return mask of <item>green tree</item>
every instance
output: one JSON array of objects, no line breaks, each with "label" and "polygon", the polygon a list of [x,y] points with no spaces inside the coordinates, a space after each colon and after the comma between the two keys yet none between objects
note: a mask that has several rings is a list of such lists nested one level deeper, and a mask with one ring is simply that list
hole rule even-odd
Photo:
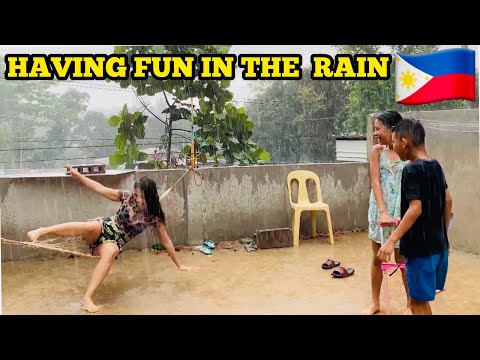
[{"label": "green tree", "polygon": [[[164,124],[166,137],[167,165],[170,165],[172,149],[172,139],[174,132],[185,133],[188,140],[188,131],[177,125],[181,120],[191,121],[196,138],[197,146],[201,153],[197,155],[201,161],[206,162],[206,158],[213,158],[217,161],[222,157],[231,162],[233,158],[242,163],[255,163],[262,159],[268,159],[268,154],[250,140],[251,132],[250,125],[245,125],[246,115],[243,110],[235,108],[231,103],[233,95],[228,89],[231,81],[225,80],[201,80],[196,77],[192,80],[181,80],[173,79],[157,80],[152,75],[144,80],[135,80],[130,77],[125,80],[114,80],[123,88],[132,87],[140,101],[143,95],[153,96],[160,94],[165,99],[166,107],[161,114],[155,114],[144,102],[142,112],[147,111],[150,115]],[[231,46],[215,45],[160,45],[156,46],[115,46],[115,54],[126,54],[131,62],[131,55],[138,54],[149,55],[153,54],[166,55],[173,54],[178,55],[227,54]],[[187,101],[192,98],[198,98],[200,107],[193,112]],[[195,66],[195,76],[199,70],[199,62]],[[226,130],[223,121],[230,126],[230,130]],[[212,146],[210,138],[215,139],[215,146]],[[123,160],[118,156],[115,161]]]},{"label": "green tree", "polygon": [[[207,158],[207,154],[213,157],[215,164],[218,165],[219,160],[223,157],[228,165],[237,162],[242,165],[259,162],[267,162],[270,160],[269,153],[262,148],[258,146],[250,139],[253,134],[254,123],[248,119],[248,116],[243,108],[237,108],[231,104],[227,104],[223,112],[219,116],[214,112],[206,112],[199,111],[195,121],[194,121],[197,133],[197,141],[199,145],[200,155],[199,161],[206,164]],[[187,145],[183,150],[183,154],[188,154],[189,150]]]},{"label": "green tree", "polygon": [[147,154],[138,150],[137,139],[143,139],[145,136],[145,122],[147,121],[147,117],[140,112],[129,113],[127,105],[125,104],[121,112],[117,115],[112,116],[109,120],[110,127],[118,127],[118,133],[115,138],[114,143],[116,150],[114,154],[110,155],[109,160],[110,165],[114,168],[124,164],[126,169],[134,169],[139,161],[143,161],[147,159]]},{"label": "green tree", "polygon": [[[267,81],[254,86],[255,99],[247,104],[246,108],[256,126],[255,138],[258,143],[265,146],[281,162],[298,162],[303,153],[309,152],[309,161],[327,161],[335,157],[335,140],[333,136],[336,131],[337,113],[345,106],[348,95],[345,81],[323,81],[313,80],[308,76],[304,76],[300,81]],[[308,75],[311,71],[311,67],[303,68],[303,73]]]},{"label": "green tree", "polygon": [[[350,80],[347,82],[349,90],[348,103],[342,110],[339,116],[341,119],[340,126],[342,130],[348,132],[353,131],[365,134],[367,125],[366,119],[369,114],[386,110],[396,110],[400,112],[411,111],[427,111],[444,110],[462,108],[466,107],[466,101],[462,100],[437,102],[435,103],[413,106],[402,105],[395,102],[395,61],[390,68],[390,78],[386,80],[360,81],[356,80]],[[385,46],[373,45],[340,45],[335,47],[339,53],[350,54],[391,54],[393,58],[396,52],[404,54],[419,54],[431,52],[438,50],[439,45],[389,45]]]},{"label": "green tree", "polygon": [[75,149],[70,149],[69,155],[75,151],[75,153],[68,157],[74,159],[79,159],[78,161],[83,158],[85,162],[91,162],[90,159],[107,158],[111,152],[113,146],[112,141],[115,137],[116,133],[116,129],[112,128],[108,123],[108,119],[107,115],[98,111],[87,110],[82,116],[75,129],[75,134],[70,135],[71,141],[67,142],[69,146],[75,147]]},{"label": "green tree", "polygon": [[14,138],[27,137],[35,136],[39,128],[45,125],[46,119],[46,115],[52,107],[52,97],[54,96],[51,90],[53,82],[43,81],[23,81],[5,80],[4,73],[6,68],[3,60],[0,64],[0,72],[2,75],[0,78],[0,118],[2,124],[10,136]]},{"label": "green tree", "polygon": [[43,126],[46,131],[41,137],[43,144],[47,144],[46,149],[36,151],[31,153],[30,160],[45,159],[52,160],[49,166],[62,167],[65,163],[65,159],[79,159],[85,157],[92,157],[88,152],[88,148],[83,147],[87,144],[82,140],[83,136],[83,115],[87,108],[90,95],[72,88],[61,94],[55,94],[51,100],[51,105],[45,112],[45,122]]},{"label": "green tree", "polygon": [[[80,122],[81,113],[85,111],[89,98],[88,94],[72,89],[62,94],[55,90],[56,81],[37,80],[25,81],[5,80],[3,75],[0,79],[0,123],[2,143],[0,150],[0,167],[43,167],[55,165],[54,159],[62,159],[74,150],[65,150],[66,141],[74,133]],[[3,60],[0,64],[0,73],[4,74],[5,66]]]}]

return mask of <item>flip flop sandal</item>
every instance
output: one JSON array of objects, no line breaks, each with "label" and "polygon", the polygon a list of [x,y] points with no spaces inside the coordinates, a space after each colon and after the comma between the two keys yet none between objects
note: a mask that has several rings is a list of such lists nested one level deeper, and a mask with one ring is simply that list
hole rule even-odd
[{"label": "flip flop sandal", "polygon": [[333,277],[338,278],[343,278],[348,277],[353,275],[355,270],[352,268],[337,267],[331,274]]},{"label": "flip flop sandal", "polygon": [[322,265],[322,268],[325,269],[331,269],[339,266],[341,262],[330,259],[327,259]]},{"label": "flip flop sandal", "polygon": [[157,251],[161,251],[166,249],[161,245],[162,244],[157,243],[156,243],[152,245],[152,249]]},{"label": "flip flop sandal", "polygon": [[198,245],[200,246],[196,246],[195,249],[205,254],[206,255],[211,255],[212,253],[212,251],[208,246],[204,245]]},{"label": "flip flop sandal", "polygon": [[207,246],[211,249],[213,249],[211,250],[215,249],[215,245],[213,241],[209,239],[207,240],[206,241],[205,239],[204,244]]}]

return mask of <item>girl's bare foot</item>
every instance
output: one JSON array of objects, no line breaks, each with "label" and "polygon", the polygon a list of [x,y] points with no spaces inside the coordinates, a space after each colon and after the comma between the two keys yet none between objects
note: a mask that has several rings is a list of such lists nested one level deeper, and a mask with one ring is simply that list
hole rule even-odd
[{"label": "girl's bare foot", "polygon": [[361,315],[374,315],[380,311],[380,306],[376,304],[371,304],[369,307],[361,312]]},{"label": "girl's bare foot", "polygon": [[35,242],[43,235],[42,232],[43,228],[39,228],[28,232],[27,235],[29,239],[33,242]]},{"label": "girl's bare foot", "polygon": [[409,308],[408,307],[402,315],[413,315],[411,309]]},{"label": "girl's bare foot", "polygon": [[90,313],[94,313],[99,311],[102,308],[99,306],[95,305],[91,299],[86,297],[85,296],[83,300],[82,309],[83,309]]}]

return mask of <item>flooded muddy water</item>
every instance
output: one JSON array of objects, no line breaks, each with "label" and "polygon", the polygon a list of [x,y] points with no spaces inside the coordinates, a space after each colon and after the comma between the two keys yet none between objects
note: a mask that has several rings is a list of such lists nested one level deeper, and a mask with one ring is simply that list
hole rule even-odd
[{"label": "flooded muddy water", "polygon": [[[261,250],[246,252],[241,244],[236,244],[236,249],[216,249],[212,255],[208,256],[194,250],[177,252],[183,264],[201,267],[199,272],[190,273],[179,271],[165,252],[157,253],[149,251],[126,251],[119,256],[103,284],[98,288],[94,301],[103,308],[98,314],[359,314],[370,302],[370,265],[372,250],[366,233],[349,233],[337,237],[333,246],[329,244],[328,239],[302,240],[299,248],[288,248]],[[86,258],[62,259],[8,262],[2,262],[2,284],[3,314],[87,314],[81,307],[81,299],[97,260]],[[450,257],[449,271],[445,291],[438,295],[432,306],[433,314],[480,314],[480,257],[453,250]],[[401,314],[405,310],[406,302],[400,271],[389,277],[391,304],[394,314]],[[331,271],[322,269],[322,263],[328,258],[340,261],[342,266],[355,268],[354,276],[340,279],[332,278]]]}]

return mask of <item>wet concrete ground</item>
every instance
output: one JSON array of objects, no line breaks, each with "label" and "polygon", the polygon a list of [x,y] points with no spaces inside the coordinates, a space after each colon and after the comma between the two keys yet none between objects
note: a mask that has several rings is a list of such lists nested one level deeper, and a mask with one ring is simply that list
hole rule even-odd
[{"label": "wet concrete ground", "polygon": [[[370,275],[371,245],[366,233],[350,233],[337,236],[335,245],[330,245],[327,238],[301,241],[300,247],[264,250],[259,250],[247,253],[239,243],[236,251],[229,249],[216,249],[211,257],[194,250],[176,252],[185,264],[200,267],[200,272],[188,273],[177,270],[167,254],[147,251],[125,251],[118,259],[104,282],[98,290],[94,301],[103,307],[99,314],[357,314],[370,303]],[[3,314],[88,314],[80,308],[80,300],[85,290],[97,260],[84,258],[36,261],[2,262],[2,286]],[[446,288],[431,305],[434,314],[480,314],[480,257],[453,250],[451,254]],[[405,310],[406,300],[399,270],[389,278],[391,302],[394,314],[400,314]],[[328,257],[340,261],[342,266],[355,268],[355,274],[349,278],[338,279],[330,277],[331,270],[323,270],[321,266]]]}]

